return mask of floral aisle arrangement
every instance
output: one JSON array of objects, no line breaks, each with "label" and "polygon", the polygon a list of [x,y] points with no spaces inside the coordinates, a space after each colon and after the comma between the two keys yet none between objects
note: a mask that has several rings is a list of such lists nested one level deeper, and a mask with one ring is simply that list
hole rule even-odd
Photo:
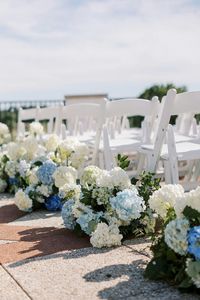
[{"label": "floral aisle arrangement", "polygon": [[178,185],[166,185],[151,196],[149,200],[150,207],[157,213],[158,217],[162,219],[163,223],[163,227],[159,237],[154,237],[154,241],[151,248],[153,252],[153,258],[147,266],[145,273],[145,276],[151,279],[159,280],[166,280],[182,289],[193,291],[194,290],[200,294],[200,187],[188,193],[184,193],[182,186]]},{"label": "floral aisle arrangement", "polygon": [[90,241],[93,246],[99,248],[120,245],[123,238],[125,238],[128,234],[132,234],[135,236],[146,233],[149,226],[150,229],[153,223],[148,214],[147,207],[144,200],[138,193],[136,186],[132,184],[126,172],[118,166],[110,171],[102,170],[95,166],[90,166],[85,168],[80,179],[81,190],[80,197],[77,195],[64,203],[62,210],[62,215],[65,227],[69,229],[85,233],[90,236]]},{"label": "floral aisle arrangement", "polygon": [[[82,166],[87,158],[88,152],[89,151],[87,145],[78,141],[78,140],[72,137],[69,137],[61,141],[57,135],[51,134],[52,135],[47,135],[43,138],[38,139],[38,137],[31,135],[20,139],[15,142],[8,143],[0,155],[0,171],[1,177],[0,188],[0,192],[8,191],[13,192],[20,188],[25,189],[29,184],[29,177],[32,169],[35,163],[39,159],[50,159],[59,166],[70,166],[74,167],[79,170]],[[36,129],[33,130],[36,132]]]},{"label": "floral aisle arrangement", "polygon": [[43,207],[51,211],[61,210],[63,204],[68,198],[75,197],[73,198],[79,197],[80,191],[79,186],[76,185],[77,175],[76,169],[70,166],[60,166],[58,165],[50,159],[48,159],[43,162],[40,160],[35,161],[32,165],[29,171],[28,179],[29,185],[24,189],[20,189],[15,195],[15,203],[19,209],[23,211],[30,212],[35,209]]}]

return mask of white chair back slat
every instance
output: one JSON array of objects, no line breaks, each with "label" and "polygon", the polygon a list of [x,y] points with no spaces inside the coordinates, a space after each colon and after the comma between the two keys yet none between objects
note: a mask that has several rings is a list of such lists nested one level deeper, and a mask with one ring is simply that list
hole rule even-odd
[{"label": "white chair back slat", "polygon": [[24,122],[29,121],[38,121],[38,116],[37,118],[38,111],[38,107],[34,108],[24,109],[20,107],[18,111],[18,117],[17,132],[17,136],[23,135],[25,132],[25,126]]},{"label": "white chair back slat", "polygon": [[107,102],[106,107],[106,116],[107,118],[118,117],[127,116],[125,117],[138,116],[143,116],[152,115],[152,104],[149,100],[139,99],[120,99],[122,100],[118,100]]},{"label": "white chair back slat", "polygon": [[40,121],[48,121],[47,126],[47,133],[51,134],[51,133],[55,132],[55,127],[54,125],[59,116],[59,106],[50,106],[48,107],[41,107],[43,108],[38,107],[37,110],[37,120]]},{"label": "white chair back slat", "polygon": [[172,89],[170,89],[167,94],[166,97],[163,97],[160,107],[160,111],[158,115],[158,120],[156,126],[153,143],[153,150],[148,158],[147,166],[147,170],[151,172],[155,172],[157,167],[158,161],[159,161],[162,147],[166,135],[167,129],[167,127],[169,123],[171,114],[172,113],[171,109],[173,106],[176,94],[176,90]]},{"label": "white chair back slat", "polygon": [[188,92],[177,94],[176,95],[176,99],[173,104],[171,108],[171,115],[177,115],[185,113],[191,113],[195,114],[200,112],[200,92],[196,91],[197,92]]},{"label": "white chair back slat", "polygon": [[[59,125],[57,122],[57,133],[61,135],[60,128],[62,128],[62,123],[65,119],[67,122],[67,129],[70,130],[70,134],[76,136],[82,133],[83,130],[82,127],[85,129],[83,133],[86,133],[86,129],[89,130],[93,130],[95,134],[94,135],[95,142],[94,143],[92,161],[93,164],[96,164],[97,160],[101,134],[102,132],[102,127],[105,121],[105,104],[102,100],[102,104],[88,103],[72,104],[60,107],[59,112]],[[92,124],[93,128],[88,124]],[[94,122],[95,119],[95,124]],[[80,128],[81,125],[81,130]]]}]

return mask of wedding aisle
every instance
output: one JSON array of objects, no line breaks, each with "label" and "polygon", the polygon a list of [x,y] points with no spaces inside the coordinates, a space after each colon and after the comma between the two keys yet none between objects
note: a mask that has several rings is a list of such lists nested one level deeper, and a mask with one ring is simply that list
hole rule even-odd
[{"label": "wedding aisle", "polygon": [[22,300],[27,299],[123,299],[199,299],[191,295],[183,294],[164,283],[146,280],[143,276],[143,271],[147,263],[150,259],[149,242],[143,239],[136,239],[132,241],[126,241],[121,247],[104,249],[91,248],[88,238],[79,237],[75,234],[63,228],[62,221],[59,213],[50,213],[46,211],[38,211],[31,214],[26,214],[22,213],[13,206],[13,200],[11,196],[3,195],[0,201],[0,292],[2,300],[18,299]]}]

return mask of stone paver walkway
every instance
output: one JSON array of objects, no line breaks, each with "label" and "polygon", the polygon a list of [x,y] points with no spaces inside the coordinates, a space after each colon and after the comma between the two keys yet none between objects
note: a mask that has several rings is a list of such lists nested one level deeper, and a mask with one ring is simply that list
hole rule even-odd
[{"label": "stone paver walkway", "polygon": [[[74,233],[62,228],[62,221],[59,213],[52,214],[45,211],[41,211],[26,215],[20,215],[18,211],[13,208],[13,203],[12,199],[6,199],[5,195],[0,201],[0,300],[7,300],[18,299],[22,300],[26,299],[41,300],[46,299],[50,300],[103,299],[142,299],[199,299],[199,297],[185,294],[180,294],[180,292],[164,283],[158,282],[154,282],[144,279],[143,274],[146,263],[150,260],[149,241],[142,239],[137,239],[130,241],[126,241],[121,247],[109,249],[96,249],[91,247],[87,238],[83,238],[77,237]],[[8,213],[8,207],[12,208],[12,212]],[[7,215],[4,215],[6,205]]]}]

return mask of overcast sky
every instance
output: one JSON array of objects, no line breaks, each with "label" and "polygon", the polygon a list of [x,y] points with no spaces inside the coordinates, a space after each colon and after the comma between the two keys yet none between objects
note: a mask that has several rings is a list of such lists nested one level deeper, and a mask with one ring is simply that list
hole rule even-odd
[{"label": "overcast sky", "polygon": [[108,92],[111,97],[130,96],[136,96],[152,84],[172,82],[178,85],[186,84],[189,90],[200,90],[200,0],[81,0],[0,0],[0,100],[27,99],[60,99],[65,94],[72,94]]}]

